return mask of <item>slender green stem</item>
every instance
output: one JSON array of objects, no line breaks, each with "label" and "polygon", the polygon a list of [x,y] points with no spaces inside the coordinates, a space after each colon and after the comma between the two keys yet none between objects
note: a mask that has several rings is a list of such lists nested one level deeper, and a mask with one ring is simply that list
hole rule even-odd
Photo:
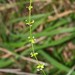
[{"label": "slender green stem", "polygon": [[32,46],[33,54],[35,51],[34,50],[34,46],[32,42],[31,44]]},{"label": "slender green stem", "polygon": [[44,75],[46,75],[45,71],[43,69],[42,72]]},{"label": "slender green stem", "polygon": [[32,30],[31,25],[29,26],[30,30],[30,37],[32,37]]},{"label": "slender green stem", "polygon": [[[29,11],[29,25],[31,21],[31,8]],[[31,6],[32,2],[32,0],[30,0],[30,5],[28,6]]]},{"label": "slender green stem", "polygon": [[[32,37],[32,31],[30,23],[31,21],[31,8],[29,11],[29,20],[30,32],[30,37]],[[30,0],[30,5],[28,6],[31,6],[32,2],[32,0]]]},{"label": "slender green stem", "polygon": [[[34,40],[32,35],[32,31],[31,18],[31,14],[32,4],[32,0],[30,0],[29,11],[29,20],[28,24],[29,22],[30,32],[30,38],[32,41],[31,42],[32,51],[35,59],[38,61],[38,65],[40,65],[40,64],[36,55],[34,55],[35,53],[34,48],[34,44],[32,42]],[[43,69],[42,72],[44,75],[46,75],[46,74]]]}]

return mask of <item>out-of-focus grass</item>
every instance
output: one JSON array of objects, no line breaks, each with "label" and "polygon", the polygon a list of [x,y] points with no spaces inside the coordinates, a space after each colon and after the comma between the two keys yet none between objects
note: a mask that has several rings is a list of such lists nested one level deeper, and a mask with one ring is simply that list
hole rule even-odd
[{"label": "out-of-focus grass", "polygon": [[[48,5],[43,8],[43,13],[42,10],[36,10],[37,8],[38,7],[34,5],[35,1],[35,0],[33,2],[34,9],[33,7],[33,9],[31,18],[35,20],[35,22],[32,27],[33,35],[35,36],[36,40],[42,37],[44,37],[46,38],[42,40],[35,44],[35,51],[40,53],[38,57],[40,61],[46,62],[50,64],[48,67],[45,67],[45,72],[49,75],[61,75],[59,74],[65,75],[69,72],[72,66],[74,66],[75,62],[75,51],[73,50],[71,50],[72,55],[70,57],[72,57],[72,59],[70,58],[69,61],[65,61],[65,57],[63,56],[63,52],[65,49],[65,45],[66,47],[68,43],[71,42],[74,44],[75,44],[75,25],[74,27],[75,21],[74,23],[75,18],[75,14],[73,13],[72,13],[67,16],[62,17],[52,21],[48,22],[48,18],[49,16],[54,14],[54,10],[53,10],[48,8],[52,6]],[[25,47],[29,44],[27,36],[28,38],[29,34],[29,27],[25,24],[27,19],[28,19],[28,14],[27,16],[28,10],[27,11],[26,6],[28,6],[28,0],[21,0],[14,2],[16,3],[18,7],[16,9],[16,7],[0,11],[0,47],[8,50],[15,56],[13,57],[3,58],[1,57],[5,55],[1,53],[3,52],[1,50],[0,54],[1,58],[0,59],[0,68],[16,68],[25,69],[26,66],[28,61],[25,61],[21,59],[21,56],[26,56],[30,57],[29,53],[30,55],[31,50],[30,46],[26,48]],[[36,65],[28,63],[30,70],[27,72],[37,73],[35,69],[37,68],[31,67]],[[68,34],[61,38],[56,39],[56,40],[54,39],[56,35],[59,36],[64,34]],[[8,0],[0,0],[0,4],[4,4],[3,5],[8,3]],[[18,49],[21,48],[23,47],[25,48],[18,52],[15,52],[17,48]],[[43,30],[42,28],[40,32],[36,31],[38,30],[40,26],[43,26]],[[53,51],[49,50],[46,50],[49,48],[53,48]],[[23,26],[24,27],[19,27],[19,23],[21,22],[21,26]],[[61,13],[63,13],[62,11],[67,8],[62,8]],[[73,70],[72,75],[75,75],[75,73]],[[19,61],[18,65],[17,65],[16,61]],[[17,27],[18,28],[17,30],[13,27]],[[57,2],[56,2],[53,0],[55,3],[59,3]],[[50,9],[47,12],[46,10]],[[52,67],[52,68],[49,67],[53,66]],[[3,7],[5,7],[4,5]],[[70,8],[69,10],[71,10]],[[44,12],[45,10],[46,12]],[[15,66],[16,64],[17,66]]]}]

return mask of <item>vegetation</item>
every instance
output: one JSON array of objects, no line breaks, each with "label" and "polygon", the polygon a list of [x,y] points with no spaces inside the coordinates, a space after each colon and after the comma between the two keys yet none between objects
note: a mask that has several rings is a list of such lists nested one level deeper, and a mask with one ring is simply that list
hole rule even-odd
[{"label": "vegetation", "polygon": [[[74,23],[75,17],[75,1],[73,0],[0,0],[0,75],[13,75],[17,74],[18,75],[51,75],[75,75],[75,70],[74,72],[75,66],[75,25],[74,27],[75,21]],[[41,72],[43,71],[37,71],[37,69],[43,69],[44,71],[44,73]],[[32,4],[30,4],[30,1],[32,1]],[[28,6],[30,6],[29,10],[28,7]],[[32,8],[34,9],[31,10],[31,7]],[[35,51],[34,53],[31,51]],[[42,64],[44,65],[39,65]],[[32,27],[31,25],[32,23]],[[34,44],[34,48],[33,46]],[[37,54],[37,58],[36,56]],[[30,10],[30,13],[29,11]],[[42,68],[39,68],[40,67]]]}]

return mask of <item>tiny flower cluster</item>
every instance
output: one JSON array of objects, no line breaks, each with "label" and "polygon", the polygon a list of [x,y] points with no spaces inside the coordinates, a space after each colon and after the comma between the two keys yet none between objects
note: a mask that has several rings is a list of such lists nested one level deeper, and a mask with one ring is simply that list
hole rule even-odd
[{"label": "tiny flower cluster", "polygon": [[27,7],[29,10],[29,11],[34,7],[30,5],[31,6]]},{"label": "tiny flower cluster", "polygon": [[34,20],[30,21],[32,22],[27,22],[27,19],[26,21],[27,23],[26,24],[30,26],[32,26],[32,25],[34,22]]},{"label": "tiny flower cluster", "polygon": [[35,57],[39,54],[36,52],[32,52],[30,53],[31,57]]},{"label": "tiny flower cluster", "polygon": [[28,37],[29,41],[30,42],[34,44],[36,40],[33,35],[33,37],[28,36],[30,37]]},{"label": "tiny flower cluster", "polygon": [[38,64],[37,67],[37,71],[40,71],[44,69],[44,64]]}]

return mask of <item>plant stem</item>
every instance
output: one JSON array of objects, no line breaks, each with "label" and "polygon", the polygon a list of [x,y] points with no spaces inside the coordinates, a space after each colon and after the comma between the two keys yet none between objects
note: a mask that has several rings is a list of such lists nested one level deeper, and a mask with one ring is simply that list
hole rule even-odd
[{"label": "plant stem", "polygon": [[[29,22],[30,32],[30,36],[31,40],[33,40],[32,31],[31,18],[31,14],[32,4],[32,0],[30,0],[29,11],[29,20],[28,24]],[[34,45],[31,41],[31,46],[33,54],[35,54],[34,47]],[[33,57],[38,61],[38,65],[40,65],[40,64],[36,55]],[[46,75],[46,74],[43,69],[42,72],[44,75]]]}]

